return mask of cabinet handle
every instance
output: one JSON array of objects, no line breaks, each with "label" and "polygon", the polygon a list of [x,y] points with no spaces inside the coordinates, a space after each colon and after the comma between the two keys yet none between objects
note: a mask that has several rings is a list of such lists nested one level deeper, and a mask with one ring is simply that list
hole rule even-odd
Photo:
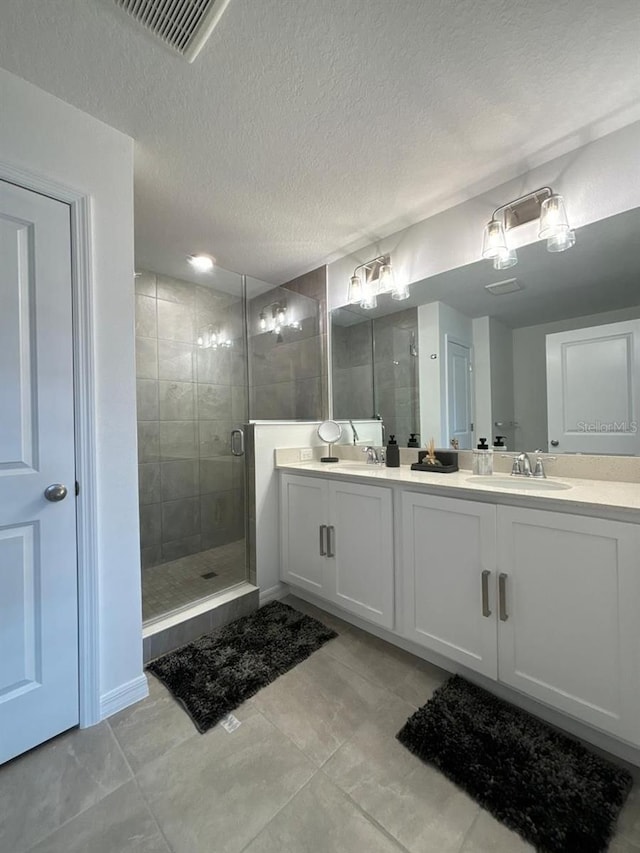
[{"label": "cabinet handle", "polygon": [[500,573],[498,577],[499,595],[499,617],[501,621],[507,621],[508,617],[506,605],[506,583],[508,575],[505,573]]},{"label": "cabinet handle", "polygon": [[325,538],[325,534],[328,526],[322,523],[319,527],[319,552],[320,556],[326,556]]},{"label": "cabinet handle", "polygon": [[327,552],[326,556],[330,558],[335,557],[335,543],[334,541],[335,529],[333,525],[327,526]]},{"label": "cabinet handle", "polygon": [[482,581],[481,585],[482,587],[482,613],[483,617],[491,617],[491,611],[489,605],[489,594],[488,583],[491,572],[488,570],[483,570],[481,575]]}]

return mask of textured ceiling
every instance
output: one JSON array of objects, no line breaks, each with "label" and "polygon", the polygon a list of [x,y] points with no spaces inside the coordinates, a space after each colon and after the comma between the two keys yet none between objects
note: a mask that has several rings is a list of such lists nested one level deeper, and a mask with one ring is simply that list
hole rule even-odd
[{"label": "textured ceiling", "polygon": [[474,194],[481,183],[525,171],[542,152],[577,147],[600,133],[638,118],[640,2],[633,0],[232,0],[208,43],[193,65],[175,57],[117,10],[112,0],[3,0],[0,4],[0,65],[136,138],[136,252],[139,265],[161,270],[170,258],[196,251],[212,252],[221,265],[278,284],[361,243],[367,243]]}]

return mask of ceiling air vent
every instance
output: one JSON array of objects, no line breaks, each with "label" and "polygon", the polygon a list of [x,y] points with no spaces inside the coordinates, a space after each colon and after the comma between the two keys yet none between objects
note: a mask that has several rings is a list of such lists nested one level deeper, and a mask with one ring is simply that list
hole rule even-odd
[{"label": "ceiling air vent", "polygon": [[515,278],[505,280],[487,285],[485,285],[485,289],[490,293],[494,295],[502,295],[515,292],[523,289],[523,285]]},{"label": "ceiling air vent", "polygon": [[117,6],[125,11],[148,31],[183,56],[190,62],[194,60],[208,39],[230,0],[114,0]]}]

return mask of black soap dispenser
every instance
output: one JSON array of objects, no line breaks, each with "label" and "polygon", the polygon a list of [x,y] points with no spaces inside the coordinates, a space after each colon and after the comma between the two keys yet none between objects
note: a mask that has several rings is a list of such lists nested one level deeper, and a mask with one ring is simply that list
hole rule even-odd
[{"label": "black soap dispenser", "polygon": [[497,435],[494,442],[493,447],[498,450],[507,450],[506,441],[506,436]]},{"label": "black soap dispenser", "polygon": [[391,434],[389,438],[386,454],[386,466],[395,468],[400,466],[400,462],[399,447],[395,438],[395,435]]},{"label": "black soap dispenser", "polygon": [[418,434],[414,433],[411,433],[410,436],[407,447],[411,448],[419,448]]}]

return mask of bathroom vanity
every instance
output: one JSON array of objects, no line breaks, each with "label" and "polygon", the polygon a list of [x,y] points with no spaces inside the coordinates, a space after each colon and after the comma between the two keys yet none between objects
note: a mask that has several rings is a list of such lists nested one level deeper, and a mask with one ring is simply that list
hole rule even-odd
[{"label": "bathroom vanity", "polygon": [[560,712],[559,724],[572,718],[636,747],[640,746],[640,493],[638,484],[583,480],[518,482],[518,478],[473,478],[470,471],[440,475],[347,462],[330,465],[313,462],[281,465],[281,580],[303,597],[323,603],[364,627],[367,622],[375,633],[449,669],[485,679]]}]

